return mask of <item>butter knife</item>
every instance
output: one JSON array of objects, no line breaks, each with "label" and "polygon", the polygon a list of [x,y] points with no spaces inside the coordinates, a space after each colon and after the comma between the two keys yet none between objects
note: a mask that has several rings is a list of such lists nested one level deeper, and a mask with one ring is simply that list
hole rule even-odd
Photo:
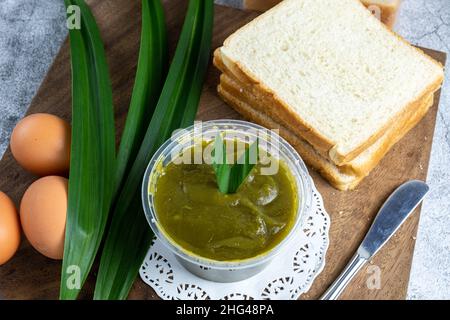
[{"label": "butter knife", "polygon": [[336,300],[340,295],[352,279],[358,272],[386,243],[421,202],[429,190],[428,185],[421,181],[413,180],[402,185],[394,191],[386,201],[379,211],[373,223],[356,253],[345,268],[341,274],[324,294],[320,300]]}]

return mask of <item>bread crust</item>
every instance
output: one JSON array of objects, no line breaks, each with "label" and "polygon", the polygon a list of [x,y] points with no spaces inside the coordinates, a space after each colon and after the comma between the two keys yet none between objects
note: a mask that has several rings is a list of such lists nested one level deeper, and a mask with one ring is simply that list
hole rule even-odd
[{"label": "bread crust", "polygon": [[364,162],[357,166],[358,170],[349,172],[342,167],[337,166],[322,156],[309,144],[290,130],[278,123],[266,114],[255,108],[251,105],[238,98],[220,85],[218,87],[219,95],[238,112],[242,114],[244,117],[268,128],[279,128],[281,135],[298,150],[299,153],[306,162],[328,180],[332,186],[340,190],[352,190],[360,183],[381,160],[392,147],[394,145],[420,121],[429,109],[433,101],[431,96],[427,103],[423,104],[420,110],[406,122],[395,130],[392,130],[382,138],[383,141],[375,152]]},{"label": "bread crust", "polygon": [[[394,126],[390,129],[373,145],[366,151],[361,153],[359,157],[364,157],[366,152],[369,152],[377,146],[377,149],[372,157],[377,161],[358,161],[358,157],[346,164],[338,166],[340,172],[357,175],[365,175],[373,169],[381,158],[388,152],[392,145],[398,141],[412,128],[408,127],[409,123],[417,124],[429,110],[433,103],[433,95],[421,102],[419,108],[410,116],[405,116],[394,124]],[[264,108],[263,106],[271,103],[247,91],[248,89],[227,75],[222,73],[221,78],[220,86],[227,92],[258,111],[267,115],[273,122],[286,128],[292,134],[302,138],[297,134],[295,129],[281,119],[277,118],[277,116],[266,111],[271,110],[271,108]],[[315,150],[320,156],[330,161],[326,154]]]},{"label": "bread crust", "polygon": [[380,14],[381,22],[385,24],[388,28],[392,29],[394,25],[396,20],[397,14],[400,4],[400,0],[393,0],[389,3],[377,3],[377,1],[369,0],[361,0],[365,7],[367,7],[369,10],[371,6],[376,6],[380,8]]},{"label": "bread crust", "polygon": [[[302,119],[284,102],[269,88],[238,61],[233,61],[226,56],[221,47],[215,51],[215,65],[220,69],[220,62],[232,74],[243,83],[250,83],[256,87],[260,91],[265,93],[274,103],[277,107],[275,112],[281,117],[287,120],[301,132],[302,136],[318,150],[328,152],[330,158],[336,165],[343,165],[351,161],[371,145],[404,114],[411,114],[418,108],[421,101],[438,90],[442,83],[444,75],[442,70],[440,75],[433,83],[429,84],[415,100],[406,105],[394,115],[382,126],[367,139],[351,150],[347,151],[340,150],[336,142],[330,137],[326,137],[312,127]],[[442,69],[442,65],[427,55],[421,50],[412,46],[406,41],[393,32],[386,26],[382,24],[386,30],[398,39],[424,56],[438,67]],[[224,47],[242,30],[249,26],[246,25],[227,38],[224,43]],[[264,13],[252,21],[260,19],[269,13]],[[371,13],[367,11],[368,17],[377,20]],[[364,5],[359,1],[355,1],[364,8]],[[284,6],[281,2],[277,7]],[[269,12],[270,15],[276,8]]]}]

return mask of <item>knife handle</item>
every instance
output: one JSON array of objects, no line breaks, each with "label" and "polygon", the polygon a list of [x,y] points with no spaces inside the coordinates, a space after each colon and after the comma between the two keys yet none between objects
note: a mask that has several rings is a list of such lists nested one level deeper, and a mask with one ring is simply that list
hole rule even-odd
[{"label": "knife handle", "polygon": [[337,300],[340,295],[359,270],[364,266],[367,261],[366,259],[362,257],[357,253],[353,257],[347,265],[340,275],[323,295],[320,299],[323,300]]}]

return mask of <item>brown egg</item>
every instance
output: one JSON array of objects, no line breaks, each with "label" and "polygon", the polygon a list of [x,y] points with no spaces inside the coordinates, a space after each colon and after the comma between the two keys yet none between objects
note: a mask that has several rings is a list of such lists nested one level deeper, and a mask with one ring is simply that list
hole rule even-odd
[{"label": "brown egg", "polygon": [[4,193],[0,191],[0,265],[4,264],[11,259],[16,252],[20,244],[20,228],[19,217],[16,210],[15,206],[11,199]]},{"label": "brown egg", "polygon": [[68,188],[68,180],[62,177],[54,176],[49,176],[40,179],[31,184],[23,196],[20,207],[20,218],[24,233],[31,245],[39,252],[45,256],[54,259],[62,259],[64,250],[65,228],[67,210]]},{"label": "brown egg", "polygon": [[27,116],[18,123],[13,131],[10,144],[12,153],[17,162],[25,169],[37,175],[42,176],[56,174],[64,175],[68,172],[70,163],[71,126],[67,122],[56,116],[50,114],[38,113]]}]

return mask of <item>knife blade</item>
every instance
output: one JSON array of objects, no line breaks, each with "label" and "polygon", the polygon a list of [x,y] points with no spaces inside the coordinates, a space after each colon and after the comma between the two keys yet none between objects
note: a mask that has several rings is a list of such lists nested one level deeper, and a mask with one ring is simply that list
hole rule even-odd
[{"label": "knife blade", "polygon": [[428,185],[421,181],[416,180],[412,180],[398,187],[389,197],[380,209],[373,223],[357,251],[340,275],[333,283],[320,299],[323,300],[336,300],[351,280],[364,265],[378,252],[395,233],[422,201],[429,190]]},{"label": "knife blade", "polygon": [[429,191],[428,185],[422,181],[412,180],[402,185],[393,192],[380,209],[371,227],[365,237],[358,250],[358,253],[367,260],[374,256],[395,233],[403,223],[422,201],[425,196]]}]

